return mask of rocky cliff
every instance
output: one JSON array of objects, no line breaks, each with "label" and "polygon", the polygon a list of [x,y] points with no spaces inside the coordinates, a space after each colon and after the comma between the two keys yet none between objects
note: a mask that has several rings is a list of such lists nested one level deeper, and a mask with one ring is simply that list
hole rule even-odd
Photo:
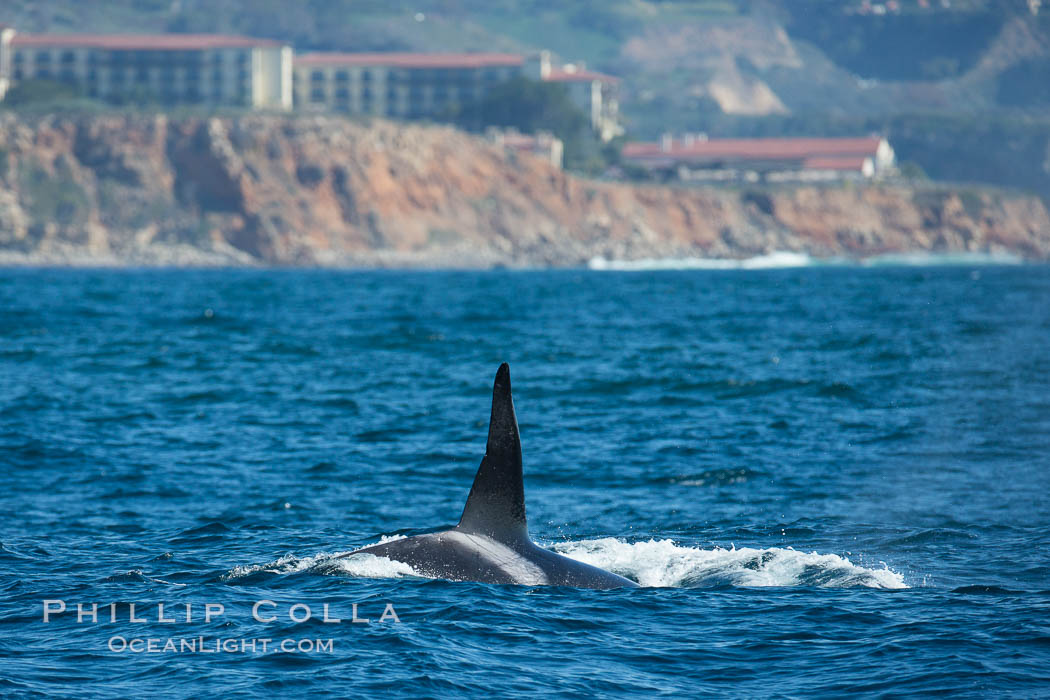
[{"label": "rocky cliff", "polygon": [[742,190],[661,187],[592,182],[567,175],[532,156],[505,154],[501,148],[450,128],[397,125],[380,121],[364,124],[331,117],[259,115],[232,117],[96,114],[28,116],[9,113],[0,116],[0,263],[157,264],[400,265],[423,266],[575,265],[597,256],[620,259],[648,257],[746,257],[776,251],[855,257],[898,252],[1010,252],[1032,259],[1050,259],[1050,216],[1039,198],[987,190],[866,185]]}]

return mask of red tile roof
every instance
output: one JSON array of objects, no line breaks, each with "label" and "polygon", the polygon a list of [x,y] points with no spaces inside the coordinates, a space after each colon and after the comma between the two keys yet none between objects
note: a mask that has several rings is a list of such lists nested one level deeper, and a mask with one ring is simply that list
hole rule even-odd
[{"label": "red tile roof", "polygon": [[674,160],[706,160],[724,158],[753,159],[802,159],[823,156],[874,156],[882,139],[877,137],[863,138],[810,139],[718,139],[693,142],[690,146],[676,139],[669,150],[663,150],[660,143],[627,143],[622,150],[623,156],[629,158],[666,158]]},{"label": "red tile roof", "polygon": [[402,68],[476,68],[510,66],[521,66],[524,61],[523,56],[515,54],[491,53],[391,53],[313,53],[295,57],[295,64],[303,66],[390,66]]},{"label": "red tile roof", "polygon": [[12,41],[14,47],[92,48],[122,50],[193,50],[223,48],[277,47],[288,45],[284,41],[229,35],[207,34],[168,34],[148,35],[126,34],[16,34]]},{"label": "red tile roof", "polygon": [[598,81],[608,83],[616,83],[620,80],[612,76],[593,71],[585,70],[566,71],[562,70],[552,69],[548,75],[544,78],[545,81],[554,82],[585,82]]}]

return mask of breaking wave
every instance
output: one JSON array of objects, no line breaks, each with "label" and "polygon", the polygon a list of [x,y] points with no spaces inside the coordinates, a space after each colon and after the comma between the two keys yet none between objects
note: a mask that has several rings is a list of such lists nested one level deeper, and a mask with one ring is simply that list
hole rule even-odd
[{"label": "breaking wave", "polygon": [[748,587],[771,587],[810,586],[836,588],[864,587],[882,589],[899,589],[908,588],[900,574],[887,568],[873,569],[858,565],[843,557],[833,554],[803,553],[790,548],[755,549],[751,548],[717,548],[709,550],[680,546],[671,540],[653,540],[629,543],[613,538],[557,543],[551,549],[573,559],[608,570],[636,581],[642,586],[698,588],[726,585]]},{"label": "breaking wave", "polygon": [[[717,548],[709,550],[680,546],[671,540],[653,540],[631,543],[612,538],[555,543],[551,549],[568,557],[627,577],[646,587],[703,588],[719,586],[764,587],[809,586],[835,588],[865,587],[879,589],[901,589],[908,588],[900,574],[888,568],[866,568],[836,554],[803,553],[790,548]],[[347,557],[348,551],[301,557],[286,555],[266,564],[238,566],[222,577],[227,581],[240,579],[259,573],[288,574],[302,572],[358,578],[431,578],[414,570],[409,565],[384,557],[362,554]]]}]

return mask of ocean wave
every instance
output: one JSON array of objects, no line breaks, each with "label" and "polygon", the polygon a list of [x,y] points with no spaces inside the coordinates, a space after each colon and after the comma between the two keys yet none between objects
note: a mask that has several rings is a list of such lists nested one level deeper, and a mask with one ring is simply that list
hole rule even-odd
[{"label": "ocean wave", "polygon": [[880,589],[901,589],[908,588],[900,574],[887,568],[875,569],[858,565],[839,555],[800,552],[790,548],[717,548],[709,550],[680,546],[671,540],[653,540],[631,543],[612,538],[556,543],[552,549],[573,559],[608,570],[636,581],[643,587],[674,587],[695,588],[725,585],[748,587],[776,587],[809,586],[836,588],[866,587]]}]

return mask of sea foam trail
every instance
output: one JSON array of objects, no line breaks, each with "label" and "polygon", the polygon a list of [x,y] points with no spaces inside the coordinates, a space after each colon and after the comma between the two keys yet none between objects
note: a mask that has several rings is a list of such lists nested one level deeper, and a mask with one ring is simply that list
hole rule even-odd
[{"label": "sea foam trail", "polygon": [[861,566],[835,554],[804,553],[788,548],[757,549],[753,548],[703,549],[680,546],[671,540],[653,540],[629,543],[613,538],[557,543],[551,549],[566,556],[635,580],[644,587],[682,587],[689,588],[728,585],[748,587],[766,587],[813,586],[835,588],[865,587],[881,589],[902,589],[908,587],[900,574],[887,568],[874,569]]},{"label": "sea foam trail", "polygon": [[[789,548],[756,549],[752,548],[713,549],[709,550],[680,546],[671,540],[653,540],[631,543],[612,538],[557,543],[550,548],[573,559],[605,569],[634,580],[644,587],[700,588],[724,585],[748,587],[771,587],[811,586],[835,588],[865,587],[880,589],[902,589],[908,587],[900,574],[887,568],[876,569],[860,566],[839,555],[798,552]],[[346,557],[347,551],[302,557],[287,555],[265,564],[237,566],[224,576],[224,580],[234,580],[261,572],[284,574],[308,571],[322,575],[338,575],[359,578],[429,578],[403,563],[369,554],[362,554]]]}]

